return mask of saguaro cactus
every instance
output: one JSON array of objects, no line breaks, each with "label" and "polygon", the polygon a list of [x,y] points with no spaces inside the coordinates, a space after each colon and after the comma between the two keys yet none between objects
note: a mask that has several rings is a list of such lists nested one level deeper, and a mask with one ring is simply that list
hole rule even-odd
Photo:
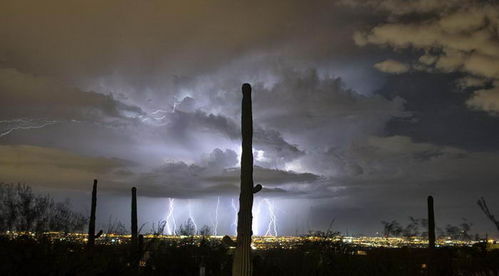
[{"label": "saguaro cactus", "polygon": [[252,142],[253,131],[252,112],[251,86],[245,82],[242,87],[242,92],[243,96],[242,103],[242,115],[241,119],[242,137],[241,173],[240,180],[241,181],[239,203],[240,208],[238,215],[236,248],[233,265],[232,276],[247,276],[252,275],[251,245],[252,227],[252,216],[253,194],[262,189],[261,185],[254,186],[253,179],[253,165]]},{"label": "saguaro cactus", "polygon": [[90,216],[88,234],[88,241],[87,246],[89,247],[93,247],[95,243],[95,228],[96,212],[97,192],[97,179],[94,179],[92,194],[91,208],[91,212]]},{"label": "saguaro cactus", "polygon": [[138,235],[137,216],[137,204],[136,191],[136,187],[132,187],[131,192],[132,192],[131,211],[131,237],[132,245],[136,245]]},{"label": "saguaro cactus", "polygon": [[434,213],[433,198],[432,196],[428,196],[427,200],[428,206],[428,232],[429,248],[434,248],[435,246],[435,226]]}]

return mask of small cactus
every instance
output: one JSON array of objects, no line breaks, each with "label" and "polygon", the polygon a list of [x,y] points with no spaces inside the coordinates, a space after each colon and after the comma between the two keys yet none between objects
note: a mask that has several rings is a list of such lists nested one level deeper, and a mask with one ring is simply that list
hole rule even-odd
[{"label": "small cactus", "polygon": [[136,190],[136,186],[131,189],[132,194],[131,209],[131,237],[132,245],[136,245],[138,233],[137,218],[137,205]]},{"label": "small cactus", "polygon": [[433,198],[432,196],[428,196],[427,200],[428,206],[428,232],[429,248],[434,248],[435,246],[435,224],[434,213]]},{"label": "small cactus", "polygon": [[96,213],[97,193],[97,179],[94,179],[93,187],[92,192],[91,211],[89,223],[88,236],[88,241],[87,246],[89,247],[93,247],[95,243],[95,227]]}]

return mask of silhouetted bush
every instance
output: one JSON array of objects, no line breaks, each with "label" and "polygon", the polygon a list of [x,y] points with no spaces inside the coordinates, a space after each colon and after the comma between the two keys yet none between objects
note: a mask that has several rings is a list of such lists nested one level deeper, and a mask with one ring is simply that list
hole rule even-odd
[{"label": "silhouetted bush", "polygon": [[49,231],[68,232],[78,232],[83,231],[87,223],[87,218],[83,215],[70,209],[72,208],[69,200],[62,202],[56,202],[48,195],[40,195],[34,194],[31,188],[24,184],[10,184],[0,183],[0,232],[11,231],[20,231],[43,232]]},{"label": "silhouetted bush", "polygon": [[[35,239],[30,236],[23,236],[13,240],[0,235],[0,275],[199,275],[200,268],[204,267],[207,275],[231,275],[232,255],[233,249],[227,248],[219,239],[197,239],[193,237],[167,240],[157,238],[144,240],[143,248],[144,252],[139,268],[135,265],[127,243],[115,244],[97,244],[90,250],[85,247],[84,243],[44,239]],[[433,251],[422,248],[388,248],[362,249],[340,242],[333,242],[327,239],[308,240],[304,238],[302,244],[293,249],[279,248],[253,251],[254,275],[430,275],[496,275],[499,271],[499,251],[486,251],[479,247],[471,248],[437,248]]]}]

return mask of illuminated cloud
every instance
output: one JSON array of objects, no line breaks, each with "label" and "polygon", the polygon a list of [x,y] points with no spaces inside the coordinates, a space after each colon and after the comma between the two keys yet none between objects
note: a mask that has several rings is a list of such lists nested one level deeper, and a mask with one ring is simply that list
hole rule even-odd
[{"label": "illuminated cloud", "polygon": [[142,111],[137,107],[124,104],[111,96],[89,91],[88,92],[72,87],[53,79],[23,73],[15,69],[10,69],[0,68],[0,112],[0,119],[15,119],[26,118],[31,119],[74,120],[93,120],[98,119],[135,117],[141,115]]},{"label": "illuminated cloud", "polygon": [[375,64],[374,65],[375,68],[382,72],[389,73],[397,74],[404,73],[409,71],[409,66],[403,63],[393,60],[389,59]]},{"label": "illuminated cloud", "polygon": [[133,163],[123,160],[100,157],[87,157],[65,151],[49,148],[24,145],[22,146],[0,145],[0,172],[3,181],[14,183],[36,183],[39,185],[52,188],[67,189],[83,189],[88,187],[88,182],[95,178],[104,179],[113,179],[113,181],[119,181],[121,175],[126,174],[127,166],[133,166]]},{"label": "illuminated cloud", "polygon": [[[481,225],[474,201],[484,193],[497,193],[496,171],[499,133],[497,111],[498,63],[498,6],[492,1],[464,0],[439,1],[435,0],[297,1],[216,2],[196,1],[187,3],[154,0],[145,2],[56,0],[51,2],[29,1],[29,5],[13,1],[0,4],[0,146],[2,163],[0,181],[22,181],[40,189],[68,189],[61,194],[85,197],[93,178],[99,178],[103,197],[113,195],[128,204],[129,187],[137,186],[144,204],[159,202],[144,215],[149,221],[168,215],[168,198],[177,198],[175,209],[180,218],[190,198],[194,214],[203,213],[220,198],[220,214],[230,213],[228,220],[233,223],[231,200],[237,197],[239,177],[241,83],[250,82],[253,88],[255,181],[265,186],[260,195],[274,202],[278,215],[288,214],[288,218],[278,218],[279,233],[294,233],[294,214],[311,212],[310,223],[300,221],[302,229],[326,227],[332,216],[337,216],[339,226],[349,225],[367,233],[377,229],[380,220],[420,214],[421,200],[431,193],[438,199],[438,211],[446,218],[477,217],[476,225]],[[127,217],[126,208],[110,200],[102,209],[116,216]]]},{"label": "illuminated cloud", "polygon": [[[497,37],[497,30],[499,26],[499,7],[492,2],[476,1],[434,1],[426,0],[406,2],[406,1],[376,0],[363,3],[354,1],[358,5],[366,5],[383,10],[387,10],[396,15],[387,23],[383,23],[375,26],[366,31],[358,31],[353,36],[356,43],[360,46],[371,44],[391,47],[395,49],[407,49],[414,48],[425,52],[419,59],[420,64],[414,68],[427,71],[434,69],[444,72],[463,72],[476,77],[486,78],[496,82],[499,78],[499,41]],[[494,90],[477,90],[468,101],[468,106],[495,114],[498,110],[494,95]],[[418,14],[420,19],[405,21],[403,15],[410,13]],[[382,64],[376,64],[377,68],[383,71]]]}]

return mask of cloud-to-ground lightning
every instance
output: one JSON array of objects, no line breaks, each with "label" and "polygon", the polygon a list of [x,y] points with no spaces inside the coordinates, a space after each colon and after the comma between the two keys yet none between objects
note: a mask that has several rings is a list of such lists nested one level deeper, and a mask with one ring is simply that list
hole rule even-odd
[{"label": "cloud-to-ground lightning", "polygon": [[236,205],[235,201],[232,197],[231,201],[231,205],[233,209],[235,214],[233,223],[230,225],[233,227],[234,231],[234,235],[237,235],[237,227],[238,213],[238,209]]},{"label": "cloud-to-ground lightning", "polygon": [[56,121],[44,120],[38,120],[17,119],[13,120],[1,120],[0,123],[0,137],[6,136],[16,130],[18,130],[39,129],[56,123]]},{"label": "cloud-to-ground lightning", "polygon": [[189,199],[188,204],[188,212],[189,220],[193,223],[194,227],[194,230],[197,235],[198,232],[198,227],[196,223],[192,214],[192,212],[191,203]]},{"label": "cloud-to-ground lightning", "polygon": [[169,207],[168,214],[166,220],[166,226],[168,235],[176,235],[176,224],[174,214],[174,203],[175,199],[173,198],[169,198]]},{"label": "cloud-to-ground lightning", "polygon": [[215,236],[218,235],[218,222],[219,224],[218,218],[218,214],[220,202],[220,198],[218,195],[217,200],[217,202],[215,210],[215,217],[214,230],[214,234]]},{"label": "cloud-to-ground lightning", "polygon": [[276,216],[274,211],[274,207],[273,203],[269,200],[268,199],[264,199],[266,203],[268,210],[270,219],[269,222],[265,236],[274,235],[272,236],[277,236],[277,225],[276,227],[277,221]]}]

